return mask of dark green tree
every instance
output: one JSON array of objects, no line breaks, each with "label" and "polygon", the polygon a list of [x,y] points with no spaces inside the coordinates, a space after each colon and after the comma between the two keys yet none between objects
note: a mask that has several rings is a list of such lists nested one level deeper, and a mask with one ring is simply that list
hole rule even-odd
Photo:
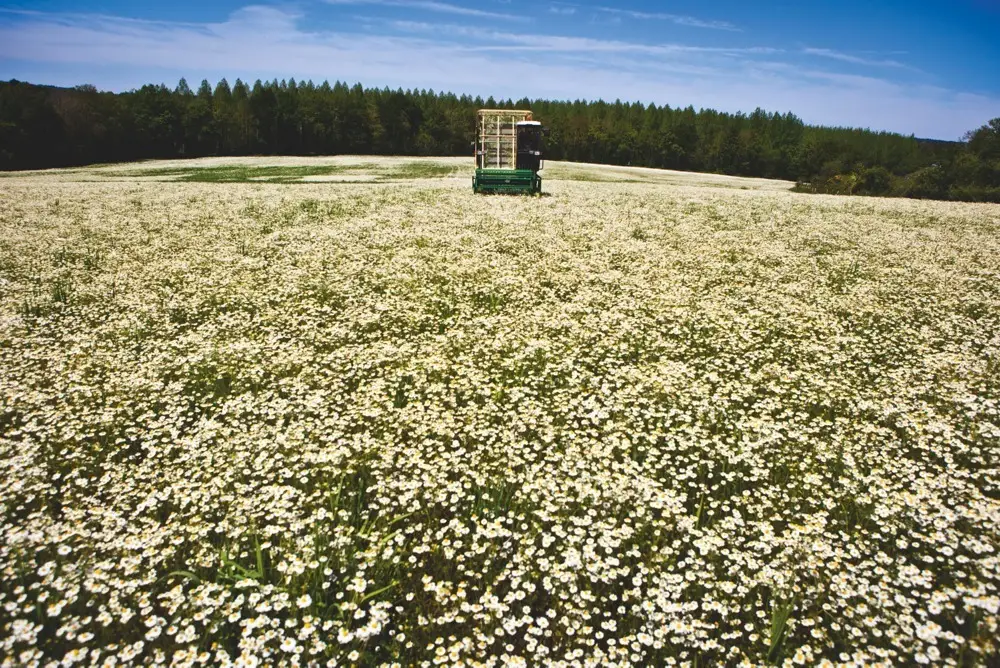
[{"label": "dark green tree", "polygon": [[224,78],[214,88],[203,80],[195,93],[182,78],[173,90],[154,84],[121,94],[103,93],[90,86],[64,89],[0,81],[0,167],[10,169],[160,157],[259,154],[331,154],[470,155],[475,134],[475,110],[482,107],[529,108],[550,130],[545,154],[548,159],[634,165],[800,180],[802,190],[984,200],[1000,200],[1000,119],[995,119],[968,134],[963,142],[940,142],[870,130],[808,126],[792,113],[771,113],[761,109],[745,114],[627,102],[519,100],[474,97],[424,90],[366,88],[356,84],[288,80],[256,81],[251,88],[238,79],[232,88]]}]

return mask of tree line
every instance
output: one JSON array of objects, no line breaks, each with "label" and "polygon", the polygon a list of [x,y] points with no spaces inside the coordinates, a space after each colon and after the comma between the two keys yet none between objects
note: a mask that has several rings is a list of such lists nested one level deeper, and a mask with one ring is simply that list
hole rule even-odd
[{"label": "tree line", "polygon": [[650,104],[596,101],[497,100],[423,90],[389,90],[336,82],[256,81],[252,86],[238,79],[231,87],[225,78],[213,86],[205,80],[193,91],[183,78],[174,89],[157,84],[118,94],[83,86],[71,89],[40,86],[16,81],[0,82],[0,169],[31,169],[147,159],[233,155],[311,155],[315,154],[472,155],[475,111],[480,108],[528,108],[550,129],[545,156],[550,159],[642,166],[794,180],[806,191],[1000,201],[1000,118],[971,133],[961,142],[931,141],[893,133],[857,129],[810,126],[791,113],[771,113],[758,109],[748,114]]}]

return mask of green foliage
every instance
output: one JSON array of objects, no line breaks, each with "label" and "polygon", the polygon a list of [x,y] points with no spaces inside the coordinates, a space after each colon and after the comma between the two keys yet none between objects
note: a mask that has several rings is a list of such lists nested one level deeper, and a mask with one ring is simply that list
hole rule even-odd
[{"label": "green foliage", "polygon": [[781,664],[782,650],[788,627],[787,625],[790,615],[794,608],[794,601],[784,604],[780,604],[776,602],[772,602],[772,611],[768,653],[767,658],[770,663]]},{"label": "green foliage", "polygon": [[970,133],[967,138],[970,151],[984,162],[993,162],[1000,161],[1000,117],[992,119],[989,123]]},{"label": "green foliage", "polygon": [[[382,155],[468,155],[474,138],[474,110],[483,107],[529,108],[551,129],[545,152],[548,159],[653,167],[801,181],[800,190],[815,192],[993,200],[1000,181],[1000,118],[968,134],[967,144],[916,139],[892,133],[855,129],[806,126],[797,116],[756,110],[749,114],[622,102],[497,100],[420,90],[365,89],[359,84],[256,80],[251,86],[238,78],[232,86],[223,78],[215,87],[203,80],[195,93],[183,79],[174,90],[152,84],[123,94],[101,93],[91,86],[63,89],[0,81],[0,169],[28,169],[161,158],[233,155],[377,154]],[[224,182],[242,181],[259,176],[235,174],[231,169],[192,177],[200,181],[214,175]],[[923,171],[941,168],[941,175]],[[395,178],[415,178],[403,172]]]},{"label": "green foliage", "polygon": [[920,169],[896,182],[896,195],[924,199],[943,199],[947,197],[947,178],[943,169],[935,165]]},{"label": "green foliage", "polygon": [[794,190],[802,192],[848,195],[867,195],[982,202],[1000,202],[1000,160],[990,161],[992,145],[988,143],[991,139],[983,136],[994,125],[1000,128],[1000,119],[995,119],[996,123],[992,122],[970,136],[977,138],[978,144],[969,143],[963,150],[944,162],[937,162],[897,176],[881,165],[847,168],[832,161],[824,164],[812,178],[799,182]]},{"label": "green foliage", "polygon": [[886,195],[891,191],[892,185],[892,175],[884,167],[878,166],[862,169],[858,174],[853,194],[874,195]]}]

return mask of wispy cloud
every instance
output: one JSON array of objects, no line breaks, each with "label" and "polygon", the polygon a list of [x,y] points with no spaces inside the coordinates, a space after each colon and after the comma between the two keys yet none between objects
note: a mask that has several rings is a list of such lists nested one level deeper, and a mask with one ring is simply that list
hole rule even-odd
[{"label": "wispy cloud", "polygon": [[525,21],[526,17],[513,14],[495,12],[432,0],[325,0],[326,4],[337,5],[376,5],[397,8],[401,8],[482,18],[491,18],[516,21]]},{"label": "wispy cloud", "polygon": [[[630,53],[663,56],[677,56],[683,54],[710,54],[734,56],[749,56],[781,53],[780,49],[769,47],[709,47],[680,44],[651,44],[614,40],[526,33],[513,33],[452,24],[439,24],[411,21],[393,21],[389,24],[399,31],[475,38],[475,44],[469,47],[476,50],[495,51],[509,50],[518,51],[581,52],[585,53],[604,52]],[[489,40],[498,44],[486,44]]]},{"label": "wispy cloud", "polygon": [[[893,79],[898,67],[853,74],[842,60],[768,46],[734,47],[680,43],[649,43],[584,36],[549,35],[538,31],[487,29],[464,24],[456,13],[453,23],[381,20],[346,22],[331,30],[316,29],[311,15],[274,7],[250,6],[219,22],[185,23],[63,13],[0,14],[0,77],[63,85],[86,83],[121,91],[154,80],[172,84],[182,75],[191,80],[241,77],[247,79],[293,76],[298,79],[361,81],[369,85],[431,88],[493,97],[568,99],[618,98],[685,106],[690,104],[730,111],[750,110],[758,106],[779,111],[792,110],[809,122],[889,129],[924,136],[954,138],[996,114],[1000,99],[922,84],[917,74],[902,82]],[[498,72],[503,76],[485,79],[482,72]]]},{"label": "wispy cloud", "polygon": [[854,64],[872,67],[883,67],[907,69],[914,69],[909,66],[896,60],[871,58],[858,56],[847,53],[825,48],[819,48],[807,47],[800,50],[803,54],[828,58]]},{"label": "wispy cloud", "polygon": [[549,6],[549,13],[564,16],[570,16],[576,14],[577,8],[575,5],[571,5],[558,3],[559,4],[553,4]]},{"label": "wispy cloud", "polygon": [[626,17],[641,20],[659,20],[671,22],[677,25],[700,28],[739,32],[740,28],[730,22],[705,20],[690,16],[658,12],[647,12],[607,7],[596,7],[598,11],[612,14],[618,17]]}]

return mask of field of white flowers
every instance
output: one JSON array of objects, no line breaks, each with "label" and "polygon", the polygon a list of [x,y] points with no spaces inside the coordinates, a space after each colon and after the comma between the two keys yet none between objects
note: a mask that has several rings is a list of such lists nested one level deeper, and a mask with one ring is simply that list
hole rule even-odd
[{"label": "field of white flowers", "polygon": [[324,162],[226,161],[137,165],[0,176],[0,664],[404,665],[620,666],[773,664],[998,665],[1000,641],[1000,206],[796,195],[774,182],[553,164],[539,198],[473,195],[468,160],[409,162],[360,158]]}]

